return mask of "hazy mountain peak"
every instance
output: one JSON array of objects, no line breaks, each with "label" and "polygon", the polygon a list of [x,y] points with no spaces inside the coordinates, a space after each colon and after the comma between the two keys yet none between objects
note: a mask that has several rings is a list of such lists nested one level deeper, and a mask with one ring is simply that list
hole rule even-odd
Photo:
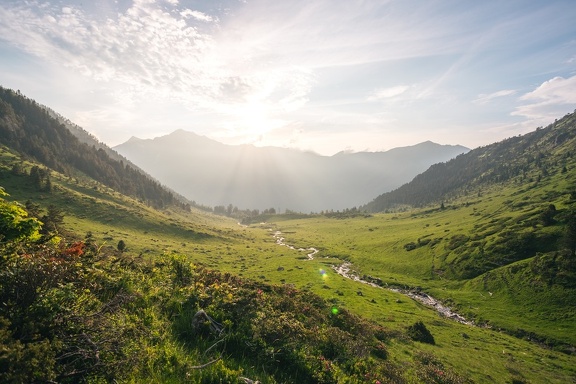
[{"label": "hazy mountain peak", "polygon": [[251,144],[237,145],[227,145],[195,133],[179,129],[165,136],[137,143],[127,142],[116,147],[117,151],[133,161],[165,184],[194,201],[213,206],[233,204],[241,208],[260,209],[275,207],[307,212],[328,209],[342,209],[362,204],[380,194],[398,187],[426,169],[434,163],[446,161],[469,150],[460,146],[446,146],[430,142],[415,146],[397,148],[384,152],[342,152],[333,156],[322,156],[311,152],[279,147],[256,147]]},{"label": "hazy mountain peak", "polygon": [[194,132],[182,129],[178,129],[164,136],[158,137],[155,139],[159,140],[163,140],[174,141],[179,144],[181,140],[185,143],[198,142],[210,142],[222,144],[218,142],[203,135],[198,134]]},{"label": "hazy mountain peak", "polygon": [[134,143],[139,142],[144,140],[142,139],[141,139],[135,136],[131,136],[126,142],[127,143]]},{"label": "hazy mountain peak", "polygon": [[172,137],[185,137],[190,136],[201,137],[201,136],[191,131],[189,131],[182,129],[176,129],[176,130],[172,132],[165,136]]}]

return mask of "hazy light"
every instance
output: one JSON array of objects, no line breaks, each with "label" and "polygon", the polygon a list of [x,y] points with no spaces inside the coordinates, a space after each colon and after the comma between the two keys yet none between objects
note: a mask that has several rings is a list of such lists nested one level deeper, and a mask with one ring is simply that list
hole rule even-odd
[{"label": "hazy light", "polygon": [[328,0],[186,2],[175,0],[94,1],[62,0],[58,2],[3,0],[0,11],[0,85],[18,90],[81,125],[109,145],[117,145],[132,137],[149,138],[184,129],[224,141],[307,149],[330,155],[348,148],[356,151],[389,149],[430,140],[443,144],[459,144],[472,148],[535,129],[574,109],[576,9],[570,1],[456,2],[447,8],[445,2],[387,1],[376,0],[335,2]]}]

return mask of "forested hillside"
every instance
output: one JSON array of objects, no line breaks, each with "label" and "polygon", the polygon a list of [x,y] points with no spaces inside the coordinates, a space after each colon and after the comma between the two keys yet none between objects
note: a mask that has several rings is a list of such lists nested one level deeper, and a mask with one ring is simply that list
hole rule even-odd
[{"label": "forested hillside", "polygon": [[81,141],[63,124],[53,117],[51,113],[34,101],[14,91],[0,87],[0,143],[5,145],[57,171],[72,177],[77,176],[80,172],[124,194],[136,197],[156,207],[161,207],[172,204],[184,204],[175,198],[174,194],[142,172],[120,160],[112,159],[104,149],[89,145]]},{"label": "forested hillside", "polygon": [[488,186],[509,181],[526,184],[539,181],[553,174],[565,171],[568,163],[573,161],[573,157],[576,153],[576,113],[569,114],[544,128],[539,128],[533,132],[472,150],[449,161],[433,165],[425,172],[417,176],[410,182],[390,192],[381,195],[361,208],[371,212],[379,212],[396,209],[404,206],[421,207],[432,203],[439,205],[444,201],[466,194],[477,193]]}]

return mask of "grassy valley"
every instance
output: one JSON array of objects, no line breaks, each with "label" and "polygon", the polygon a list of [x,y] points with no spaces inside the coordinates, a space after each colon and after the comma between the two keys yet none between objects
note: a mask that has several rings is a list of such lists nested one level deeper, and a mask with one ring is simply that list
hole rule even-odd
[{"label": "grassy valley", "polygon": [[[8,195],[1,196],[2,229],[0,271],[0,378],[5,382],[120,382],[263,383],[563,383],[576,381],[575,263],[571,244],[576,164],[572,158],[570,133],[547,148],[547,127],[537,143],[544,156],[537,167],[527,166],[506,178],[489,176],[483,168],[484,182],[471,178],[439,199],[418,204],[395,201],[382,213],[350,211],[323,215],[271,214],[242,225],[235,220],[191,208],[163,191],[150,200],[141,194],[124,194],[72,166],[52,170],[37,158],[5,144],[0,150],[0,185]],[[410,290],[428,293],[476,324],[460,324],[402,293]],[[347,262],[358,281],[338,274],[335,268]],[[573,116],[560,120],[558,128],[572,126]]]},{"label": "grassy valley", "polygon": [[[11,195],[9,199],[38,201],[45,210],[51,203],[65,212],[63,230],[72,239],[90,234],[90,242],[98,246],[102,260],[97,263],[110,277],[122,280],[128,291],[142,297],[132,314],[131,326],[140,328],[138,353],[151,353],[145,365],[141,362],[131,372],[115,372],[121,377],[146,381],[235,382],[245,375],[264,382],[346,382],[376,382],[427,382],[430,376],[447,371],[452,379],[442,378],[443,382],[495,382],[516,380],[520,382],[564,382],[574,379],[574,357],[509,331],[518,327],[555,340],[572,341],[573,323],[569,313],[563,312],[564,322],[549,318],[538,323],[522,315],[523,307],[559,314],[553,304],[535,300],[539,306],[510,299],[507,287],[480,287],[478,278],[461,282],[438,278],[432,267],[433,260],[418,249],[407,251],[403,246],[433,227],[442,234],[464,228],[455,222],[465,212],[472,219],[473,207],[464,208],[376,215],[339,219],[318,216],[303,218],[277,215],[265,222],[244,227],[232,220],[198,211],[187,212],[177,209],[155,210],[93,182],[86,185],[52,172],[54,191],[48,194],[35,191],[23,175],[13,176],[9,166],[15,158],[4,151],[2,181]],[[326,322],[344,313],[353,317],[354,329],[364,322],[375,328],[373,343],[380,341],[384,350],[367,360],[365,354],[359,354],[359,361],[380,366],[382,373],[373,380],[361,380],[349,371],[323,379],[312,376],[304,379],[305,374],[323,370],[316,366],[323,352],[303,360],[310,365],[295,377],[284,371],[279,359],[295,343],[292,317],[303,316],[306,321],[317,321],[320,328],[327,327]],[[256,313],[236,314],[233,300],[243,300],[260,291],[268,293],[272,303],[252,303],[261,310],[266,308],[282,326],[276,335],[280,340],[264,339],[269,355],[228,347],[220,349],[225,357],[216,364],[197,370],[191,368],[219,357],[218,352],[207,359],[203,353],[218,339],[209,332],[192,330],[189,323],[200,307],[221,325],[228,319],[228,327],[244,334],[243,343],[256,339],[254,327],[243,322],[255,320]],[[353,281],[336,274],[330,267],[349,260],[359,275],[367,274],[391,285],[419,287],[451,304],[465,316],[489,323],[493,328],[468,326],[442,317],[433,310],[399,293]],[[413,341],[407,335],[407,326],[421,320],[434,336],[435,346]],[[277,244],[272,233],[281,229],[286,243],[299,247],[320,249],[313,260],[307,260],[307,251],[294,250]],[[311,299],[316,300],[319,319],[301,313]],[[299,343],[315,345],[314,337],[303,334]],[[126,241],[126,250],[120,253],[115,247],[120,240]],[[346,340],[338,335],[337,343],[346,350]],[[226,289],[214,302],[214,289]],[[568,299],[567,291],[560,290],[558,298]],[[333,363],[349,361],[335,355]],[[150,346],[150,333],[158,333]],[[226,288],[221,288],[220,280],[226,281]],[[505,268],[492,273],[507,273]],[[289,301],[274,305],[274,300]],[[269,322],[260,327],[272,327]]]}]

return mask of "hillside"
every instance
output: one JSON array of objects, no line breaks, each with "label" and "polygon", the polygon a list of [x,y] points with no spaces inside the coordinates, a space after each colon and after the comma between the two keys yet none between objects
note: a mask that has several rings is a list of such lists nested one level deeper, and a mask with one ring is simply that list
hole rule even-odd
[{"label": "hillside", "polygon": [[433,165],[427,171],[420,174],[408,183],[392,191],[381,195],[361,208],[371,212],[378,212],[395,209],[403,206],[420,207],[433,203],[439,204],[443,201],[464,195],[472,194],[488,186],[511,182],[522,183],[527,185],[555,173],[564,171],[565,167],[574,163],[573,156],[576,149],[576,114],[572,113],[544,128],[540,128],[530,133],[510,138],[506,140],[483,147],[477,148],[465,154],[460,155],[449,161]]},{"label": "hillside", "polygon": [[[198,211],[180,210],[177,206],[159,211],[85,176],[77,180],[29,159],[3,145],[0,149],[0,251],[0,345],[0,381],[9,383],[30,382],[161,382],[244,383],[247,376],[263,383],[376,382],[404,383],[413,378],[437,377],[440,371],[452,382],[467,382],[464,378],[433,355],[419,349],[403,329],[392,329],[360,316],[312,292],[322,289],[320,283],[303,290],[263,278],[269,272],[271,255],[275,255],[275,262],[298,263],[298,252],[283,252],[266,231],[239,227],[235,222]],[[401,364],[389,359],[388,345],[395,340],[418,353],[414,361]],[[38,188],[35,174],[39,170],[50,179],[50,188]],[[308,276],[320,265],[315,262],[302,276]],[[407,363],[415,371],[404,372]]]},{"label": "hillside", "polygon": [[397,148],[384,152],[339,153],[330,157],[289,149],[270,147],[261,148],[248,145],[226,145],[196,134],[180,130],[166,136],[145,140],[134,138],[114,148],[120,153],[166,185],[195,202],[213,206],[227,206],[231,204],[242,209],[263,209],[290,210],[300,212],[318,212],[326,210],[338,210],[359,205],[385,191],[390,190],[407,182],[432,164],[450,159],[469,150],[461,146],[449,146],[426,142],[409,147]]},{"label": "hillside", "polygon": [[[575,196],[576,164],[576,119],[574,114],[568,114],[551,125],[528,134],[474,150],[446,163],[435,165],[401,188],[380,197],[367,206],[374,208],[379,205],[391,213],[372,215],[343,214],[334,216],[337,220],[311,218],[278,222],[279,229],[290,234],[290,241],[297,246],[312,244],[326,255],[351,263],[357,274],[381,286],[407,286],[418,287],[458,309],[465,317],[485,325],[571,353],[575,350],[576,298],[576,200]],[[345,227],[345,233],[336,236],[337,231]]]},{"label": "hillside", "polygon": [[[522,183],[518,177],[499,183],[479,183],[471,193],[454,195],[430,206],[398,212],[371,214],[347,211],[324,215],[268,214],[265,221],[245,227],[230,219],[179,205],[153,205],[137,197],[126,195],[78,170],[61,156],[63,173],[52,169],[16,147],[1,145],[0,152],[0,368],[1,382],[139,382],[244,383],[257,380],[262,383],[564,383],[576,381],[576,324],[573,250],[570,239],[573,182],[576,172],[571,159],[549,167],[547,175]],[[462,324],[413,298],[416,294],[434,297],[469,320]],[[40,131],[53,132],[49,118],[38,124],[34,133],[39,144],[54,146]],[[97,170],[100,165],[88,150],[85,161]],[[33,119],[18,113],[20,122]]]},{"label": "hillside", "polygon": [[[359,270],[407,284],[425,283],[411,272],[390,268],[388,256],[371,251],[373,240],[400,242],[417,234],[431,218],[427,213],[415,222],[413,216],[397,217],[386,216],[337,220],[313,216],[298,220],[278,215],[266,226],[240,227],[233,221],[201,212],[172,210],[157,211],[93,181],[87,184],[52,171],[53,192],[37,191],[29,173],[35,165],[4,149],[0,151],[0,181],[12,196],[1,196],[0,213],[8,207],[25,218],[26,212],[14,210],[12,200],[21,201],[30,213],[44,221],[53,205],[65,215],[58,229],[61,237],[34,240],[34,226],[18,226],[31,229],[20,241],[1,239],[2,259],[0,265],[0,336],[6,352],[0,356],[0,377],[5,382],[56,381],[60,382],[101,381],[244,383],[243,376],[264,383],[327,383],[338,382],[425,383],[432,382],[455,383],[507,381],[563,383],[575,379],[574,357],[493,330],[459,324],[400,294],[336,276],[329,268],[345,253]],[[279,246],[267,228],[281,228],[295,245],[318,246],[321,251],[314,260],[302,260],[302,252]],[[434,336],[434,346],[413,340],[409,325],[414,325],[421,320]],[[411,268],[427,274],[427,264],[412,263]],[[11,165],[22,162],[26,172],[15,174]],[[391,253],[401,260],[408,256],[390,247]],[[462,299],[462,291],[449,291],[457,301]],[[397,232],[395,224],[411,230]],[[340,241],[347,249],[340,254]],[[367,249],[362,238],[370,240]]]},{"label": "hillside", "polygon": [[109,154],[111,150],[105,150],[100,146],[90,145],[80,140],[60,121],[53,117],[54,113],[41,106],[34,101],[18,93],[8,89],[0,88],[0,144],[5,145],[50,168],[71,177],[78,177],[83,174],[118,191],[141,199],[149,204],[159,207],[172,204],[182,204],[173,193],[135,167],[125,163],[117,157],[113,159]]}]

